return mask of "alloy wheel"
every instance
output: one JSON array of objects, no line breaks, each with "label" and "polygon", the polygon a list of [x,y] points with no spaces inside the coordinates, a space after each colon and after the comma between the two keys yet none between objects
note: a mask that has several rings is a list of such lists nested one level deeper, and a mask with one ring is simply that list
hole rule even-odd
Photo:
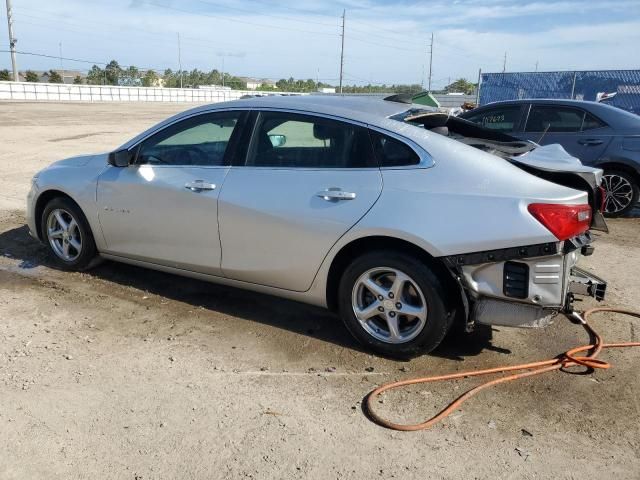
[{"label": "alloy wheel", "polygon": [[408,342],[418,336],[425,326],[427,319],[427,304],[423,293],[418,285],[410,276],[395,268],[381,267],[367,270],[355,282],[352,293],[352,305],[355,316],[364,330],[373,337],[382,342],[396,344]]},{"label": "alloy wheel", "polygon": [[606,213],[614,214],[620,212],[629,206],[633,199],[633,185],[625,178],[616,174],[604,174],[602,184],[605,190],[604,208]]},{"label": "alloy wheel", "polygon": [[67,262],[73,262],[81,255],[82,249],[82,236],[77,221],[67,210],[61,209],[56,209],[51,211],[47,219],[47,237],[50,245],[53,251],[58,257]]}]

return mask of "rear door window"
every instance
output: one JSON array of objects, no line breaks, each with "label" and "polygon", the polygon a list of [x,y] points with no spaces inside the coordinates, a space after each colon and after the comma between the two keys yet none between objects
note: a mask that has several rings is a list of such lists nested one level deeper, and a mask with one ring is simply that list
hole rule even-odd
[{"label": "rear door window", "polygon": [[485,110],[476,114],[465,117],[468,120],[481,125],[486,128],[502,132],[513,132],[517,127],[521,109],[521,105],[513,105],[511,106],[504,106]]},{"label": "rear door window", "polygon": [[578,109],[569,107],[555,106],[542,106],[532,105],[527,121],[525,129],[526,132],[534,132],[565,133],[578,132],[581,130],[585,111]]},{"label": "rear door window", "polygon": [[258,118],[246,164],[248,166],[294,168],[356,168],[377,167],[377,165],[368,133],[365,128],[350,123],[309,115],[281,112],[261,112]]}]

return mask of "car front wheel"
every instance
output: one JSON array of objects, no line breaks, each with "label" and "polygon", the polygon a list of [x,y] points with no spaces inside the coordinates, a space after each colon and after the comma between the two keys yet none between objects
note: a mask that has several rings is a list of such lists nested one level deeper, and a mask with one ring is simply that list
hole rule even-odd
[{"label": "car front wheel", "polygon": [[618,217],[626,214],[635,206],[638,201],[640,190],[636,181],[632,176],[625,172],[621,171],[610,170],[604,172],[602,185],[605,190],[604,208],[606,217]]},{"label": "car front wheel", "polygon": [[444,301],[443,289],[438,279],[428,267],[415,258],[399,252],[389,251],[377,251],[365,254],[353,261],[344,272],[339,287],[339,304],[340,314],[347,328],[357,340],[367,348],[385,356],[405,358],[427,353],[434,349],[444,337],[449,327],[449,317]]},{"label": "car front wheel", "polygon": [[51,200],[45,207],[41,220],[41,227],[44,241],[60,267],[69,270],[85,270],[93,265],[96,258],[96,248],[92,233],[84,214],[74,202],[67,198],[58,197]]}]

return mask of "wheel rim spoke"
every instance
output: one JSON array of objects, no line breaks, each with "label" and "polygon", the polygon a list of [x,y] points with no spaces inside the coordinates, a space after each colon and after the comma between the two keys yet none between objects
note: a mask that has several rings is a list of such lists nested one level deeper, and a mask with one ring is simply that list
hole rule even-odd
[{"label": "wheel rim spoke", "polygon": [[392,317],[388,314],[387,314],[385,319],[388,327],[390,340],[393,342],[397,342],[403,339],[402,338],[399,328],[399,321],[398,323],[399,318],[398,316]]},{"label": "wheel rim spoke", "polygon": [[379,308],[381,304],[380,302],[376,300],[368,306],[361,308],[358,307],[355,311],[357,318],[362,321],[367,320],[371,318],[380,314]]},{"label": "wheel rim spoke", "polygon": [[413,318],[417,318],[421,320],[426,320],[426,309],[422,306],[416,306],[403,304],[401,312],[402,314]]},{"label": "wheel rim spoke", "polygon": [[369,278],[364,282],[364,286],[372,293],[377,296],[387,297],[388,291],[376,283],[373,279]]}]

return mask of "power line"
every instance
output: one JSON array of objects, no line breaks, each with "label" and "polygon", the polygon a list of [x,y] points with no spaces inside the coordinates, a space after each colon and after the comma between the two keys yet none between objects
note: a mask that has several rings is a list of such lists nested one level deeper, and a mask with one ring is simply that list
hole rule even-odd
[{"label": "power line", "polygon": [[165,9],[186,13],[192,15],[220,19],[227,21],[238,23],[265,28],[270,28],[280,30],[280,31],[285,30],[294,31],[309,34],[332,36],[339,36],[335,33],[331,33],[312,31],[280,26],[264,24],[236,19],[224,16],[214,15],[202,12],[195,12],[178,8],[172,6],[154,3],[149,1],[144,1],[143,4]]}]

